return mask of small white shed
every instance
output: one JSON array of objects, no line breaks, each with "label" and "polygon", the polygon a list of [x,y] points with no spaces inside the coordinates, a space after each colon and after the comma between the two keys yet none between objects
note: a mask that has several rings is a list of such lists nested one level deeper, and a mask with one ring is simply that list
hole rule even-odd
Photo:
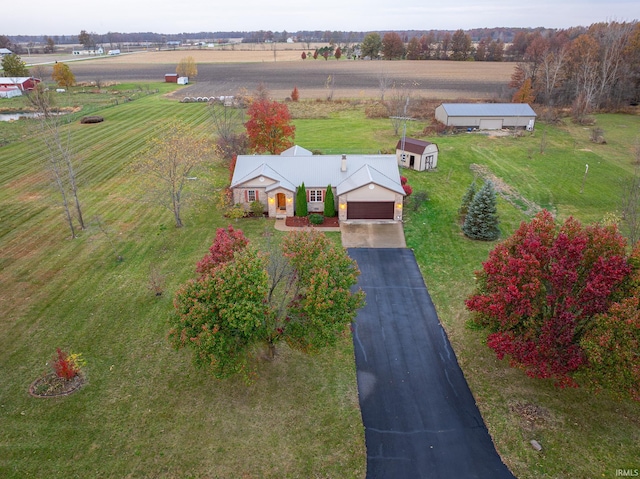
[{"label": "small white shed", "polygon": [[435,109],[435,119],[447,126],[458,128],[470,128],[482,130],[493,130],[505,128],[525,128],[529,130],[533,130],[536,118],[536,114],[530,105],[521,103],[443,103]]},{"label": "small white shed", "polygon": [[405,138],[399,140],[396,147],[396,155],[398,165],[404,167],[420,171],[436,169],[437,165],[439,151],[437,145],[430,142],[411,138]]}]

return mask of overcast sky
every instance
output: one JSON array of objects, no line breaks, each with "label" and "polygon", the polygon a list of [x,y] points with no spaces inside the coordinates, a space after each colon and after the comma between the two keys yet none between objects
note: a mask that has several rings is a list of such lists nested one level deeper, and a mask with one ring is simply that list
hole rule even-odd
[{"label": "overcast sky", "polygon": [[466,29],[486,27],[536,27],[559,28],[590,25],[595,22],[636,20],[640,18],[640,0],[405,0],[401,2],[390,0],[235,0],[112,0],[105,2],[91,2],[75,0],[53,3],[49,0],[31,0],[27,2],[6,2],[0,21],[0,35],[77,35],[82,29],[100,34],[111,32],[150,32],[163,33],[270,30],[275,32],[309,30],[368,31],[393,30]]}]

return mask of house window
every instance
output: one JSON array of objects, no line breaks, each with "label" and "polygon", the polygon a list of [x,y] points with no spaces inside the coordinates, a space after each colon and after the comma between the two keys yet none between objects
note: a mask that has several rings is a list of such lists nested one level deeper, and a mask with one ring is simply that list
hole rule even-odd
[{"label": "house window", "polygon": [[247,201],[249,202],[253,202],[257,200],[257,195],[256,190],[247,190]]},{"label": "house window", "polygon": [[309,190],[309,201],[312,202],[322,202],[322,190]]}]

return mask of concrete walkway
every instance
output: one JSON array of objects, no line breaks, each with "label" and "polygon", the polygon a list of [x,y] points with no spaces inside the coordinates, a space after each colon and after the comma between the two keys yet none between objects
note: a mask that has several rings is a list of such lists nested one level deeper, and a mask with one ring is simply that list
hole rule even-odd
[{"label": "concrete walkway", "polygon": [[359,312],[354,322],[353,333],[360,406],[365,430],[368,479],[515,479],[498,455],[446,335],[439,321],[412,251],[408,249],[380,249],[357,248],[348,250],[349,255],[356,260],[361,271],[359,286],[366,292],[366,304]]}]

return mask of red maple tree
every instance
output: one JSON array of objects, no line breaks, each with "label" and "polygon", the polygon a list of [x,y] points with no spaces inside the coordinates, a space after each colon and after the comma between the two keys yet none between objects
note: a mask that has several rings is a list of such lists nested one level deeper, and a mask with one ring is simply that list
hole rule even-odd
[{"label": "red maple tree", "polygon": [[292,146],[295,135],[295,126],[290,123],[291,119],[289,111],[285,104],[265,99],[252,102],[247,112],[250,119],[245,124],[249,140],[250,146],[255,152],[260,154],[265,153],[278,154]]},{"label": "red maple tree", "polygon": [[554,378],[559,386],[577,385],[570,375],[587,362],[580,340],[596,315],[607,311],[618,288],[630,272],[625,253],[625,241],[616,228],[597,225],[583,227],[577,220],[570,218],[558,229],[551,214],[544,210],[529,223],[523,223],[515,233],[491,252],[481,271],[476,272],[478,283],[476,293],[466,300],[467,308],[476,313],[474,321],[489,328],[488,344],[496,353],[499,360],[509,355],[512,365],[524,368],[529,376],[542,378]]},{"label": "red maple tree", "polygon": [[218,228],[216,232],[216,236],[209,250],[209,253],[203,257],[201,261],[196,264],[196,271],[203,276],[211,274],[219,265],[231,261],[234,257],[235,252],[245,249],[249,242],[241,230],[235,229],[230,225],[226,228]]}]

